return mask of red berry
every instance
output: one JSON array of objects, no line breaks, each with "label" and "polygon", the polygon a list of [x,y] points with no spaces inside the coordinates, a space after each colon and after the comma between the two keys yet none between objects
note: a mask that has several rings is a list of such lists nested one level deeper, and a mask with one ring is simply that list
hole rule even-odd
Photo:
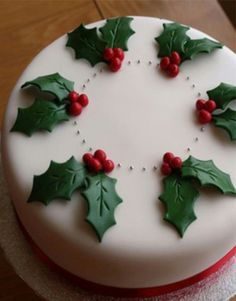
[{"label": "red berry", "polygon": [[113,48],[114,53],[114,57],[119,58],[122,62],[124,58],[124,52],[122,48]]},{"label": "red berry", "polygon": [[172,173],[172,169],[170,165],[168,163],[164,162],[161,166],[161,172],[163,175],[167,175],[166,176],[171,174]]},{"label": "red berry", "polygon": [[215,110],[217,106],[214,100],[209,100],[207,101],[206,102],[204,107],[205,109],[206,110],[211,113]]},{"label": "red berry", "polygon": [[203,109],[199,111],[198,116],[198,121],[202,124],[210,123],[212,119],[212,117],[211,113]]},{"label": "red berry", "polygon": [[111,160],[105,160],[102,165],[103,165],[103,168],[104,172],[108,173],[112,171],[114,169],[114,165],[115,166],[113,161]]},{"label": "red berry", "polygon": [[168,67],[170,63],[170,58],[166,56],[167,57],[163,57],[160,62],[160,67],[162,70],[166,70]]},{"label": "red berry", "polygon": [[95,158],[92,158],[89,162],[89,164],[88,165],[91,171],[97,173],[102,170],[102,165],[100,161]]},{"label": "red berry", "polygon": [[203,99],[198,99],[196,102],[196,109],[200,111],[201,110],[205,108],[206,101]]},{"label": "red berry", "polygon": [[90,161],[93,159],[93,155],[90,153],[85,153],[83,156],[83,160],[86,165],[89,165]]},{"label": "red berry", "polygon": [[78,101],[81,105],[83,107],[87,106],[89,102],[87,95],[83,94],[81,94],[78,99]]},{"label": "red berry", "polygon": [[180,157],[174,157],[171,162],[171,167],[175,169],[180,169],[182,166],[182,161]]},{"label": "red berry", "polygon": [[174,64],[169,64],[168,69],[167,67],[167,71],[170,77],[176,77],[178,75],[179,71],[179,69],[178,65]]},{"label": "red berry", "polygon": [[107,61],[111,61],[111,60],[114,56],[114,52],[112,48],[105,48],[103,52],[103,58]]},{"label": "red berry", "polygon": [[178,52],[174,51],[173,51],[170,56],[170,59],[171,63],[178,65],[180,65],[181,61],[181,58]]},{"label": "red berry", "polygon": [[111,71],[115,72],[119,70],[121,67],[121,60],[119,58],[115,57],[111,60],[111,61],[109,65]]},{"label": "red berry", "polygon": [[75,91],[71,91],[68,96],[70,101],[70,102],[74,103],[72,102],[77,102],[79,97],[79,94]]},{"label": "red berry", "polygon": [[69,111],[70,115],[75,116],[77,116],[81,114],[82,110],[82,106],[77,102],[73,102],[70,104]]},{"label": "red berry", "polygon": [[169,164],[170,164],[170,163],[174,157],[174,154],[170,152],[166,152],[168,153],[165,153],[163,157],[163,161]]},{"label": "red berry", "polygon": [[103,150],[99,149],[95,151],[94,156],[94,157],[102,163],[104,162],[102,161],[105,161],[107,156],[106,155],[106,154]]}]

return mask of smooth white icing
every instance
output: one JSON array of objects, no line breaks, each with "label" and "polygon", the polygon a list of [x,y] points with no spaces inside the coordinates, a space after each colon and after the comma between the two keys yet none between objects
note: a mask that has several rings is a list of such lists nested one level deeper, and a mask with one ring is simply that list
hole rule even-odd
[{"label": "smooth white icing", "polygon": [[[207,98],[206,91],[216,87],[219,83],[224,82],[236,85],[236,57],[229,49],[217,50],[209,55],[200,55],[193,61],[188,61],[183,64],[179,76],[174,79],[168,78],[158,71],[157,45],[153,39],[162,32],[162,24],[168,21],[153,18],[135,17],[131,27],[137,32],[128,41],[129,50],[125,55],[125,59],[121,71],[114,73],[108,72],[102,63],[93,68],[85,60],[75,60],[73,51],[65,46],[66,36],[61,37],[42,51],[25,70],[12,92],[5,117],[2,141],[2,152],[9,192],[23,224],[37,245],[55,262],[70,272],[83,278],[97,283],[119,287],[146,287],[162,285],[178,281],[200,272],[213,264],[235,246],[236,238],[236,199],[216,192],[202,191],[195,207],[197,220],[189,226],[182,240],[171,225],[163,220],[164,209],[158,198],[162,191],[162,178],[158,171],[153,171],[153,166],[159,166],[164,152],[171,151],[185,159],[190,154],[202,160],[213,159],[217,166],[231,175],[232,182],[236,185],[236,171],[235,142],[231,142],[226,133],[207,124],[203,133],[195,120],[195,102],[200,92],[203,98]],[[85,221],[86,211],[86,203],[79,193],[74,193],[70,203],[56,200],[46,207],[40,203],[36,202],[30,204],[26,202],[31,190],[34,176],[45,172],[51,161],[64,162],[74,155],[78,161],[89,148],[103,148],[112,160],[122,165],[111,173],[112,177],[117,178],[117,191],[124,201],[118,207],[115,213],[117,224],[106,232],[103,241],[99,243],[91,226]],[[89,97],[90,103],[80,116],[60,125],[51,133],[35,133],[30,139],[20,133],[9,132],[15,121],[18,107],[27,107],[33,100],[33,95],[28,91],[21,91],[20,87],[24,82],[42,75],[56,72],[75,82],[75,89],[82,93],[82,84],[86,85],[85,92]],[[202,38],[206,35],[192,28],[188,33],[193,38]],[[89,26],[102,26],[103,21]],[[130,165],[134,167],[133,171],[128,170]],[[74,125],[74,119],[79,123]]]}]

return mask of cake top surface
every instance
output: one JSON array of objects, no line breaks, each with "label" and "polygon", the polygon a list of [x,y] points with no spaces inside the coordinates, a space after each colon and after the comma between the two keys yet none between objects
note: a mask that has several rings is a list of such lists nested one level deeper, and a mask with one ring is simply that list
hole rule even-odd
[{"label": "cake top surface", "polygon": [[[163,219],[164,207],[158,199],[163,190],[161,176],[154,167],[159,165],[165,152],[171,151],[184,159],[191,155],[202,160],[213,160],[219,168],[230,174],[232,182],[236,184],[235,157],[235,144],[229,140],[225,133],[217,130],[208,125],[202,130],[195,120],[194,113],[195,102],[200,92],[202,98],[207,98],[206,92],[224,82],[235,85],[236,56],[226,47],[209,55],[200,55],[193,61],[186,61],[178,77],[174,79],[163,76],[158,68],[157,47],[154,38],[161,34],[163,24],[170,21],[136,16],[130,25],[136,33],[130,37],[124,63],[121,70],[114,74],[107,71],[102,62],[92,68],[86,60],[75,60],[73,50],[65,47],[67,37],[63,36],[44,49],[25,70],[12,93],[6,113],[3,132],[3,153],[10,193],[22,222],[35,240],[46,254],[63,267],[80,276],[82,264],[74,264],[80,261],[93,258],[93,263],[87,264],[82,276],[86,279],[108,285],[130,287],[161,285],[182,279],[197,273],[212,264],[224,255],[235,245],[236,209],[236,202],[233,196],[223,196],[210,190],[203,190],[195,205],[196,221],[190,226],[183,239]],[[87,209],[84,200],[78,192],[74,193],[70,202],[54,201],[48,206],[35,202],[28,205],[27,200],[32,189],[33,177],[46,171],[51,161],[65,163],[72,155],[80,162],[84,153],[90,150],[104,149],[117,165],[110,176],[117,179],[116,188],[124,202],[117,207],[115,214],[117,224],[106,232],[102,243],[98,243],[93,231],[84,219]],[[86,93],[89,97],[90,103],[80,116],[57,126],[52,133],[42,132],[36,133],[30,138],[18,133],[10,131],[16,118],[18,107],[25,107],[32,103],[32,96],[26,91],[20,91],[20,85],[37,77],[58,72],[64,77],[75,82],[75,90]],[[203,33],[191,28],[187,34],[194,39],[206,37]],[[132,273],[132,279],[122,273],[122,266],[126,266],[127,273]],[[104,21],[89,25],[88,27],[101,26]],[[97,267],[94,271],[93,264]]]}]

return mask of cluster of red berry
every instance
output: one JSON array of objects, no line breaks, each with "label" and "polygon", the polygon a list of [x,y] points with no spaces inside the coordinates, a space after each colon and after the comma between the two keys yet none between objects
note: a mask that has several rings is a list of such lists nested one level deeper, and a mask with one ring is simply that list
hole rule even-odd
[{"label": "cluster of red berry", "polygon": [[173,51],[169,57],[167,56],[166,56],[161,59],[160,66],[161,69],[167,72],[167,74],[171,77],[175,77],[178,75],[179,71],[179,66],[181,62],[181,58],[178,52],[174,51]]},{"label": "cluster of red berry", "polygon": [[217,107],[217,106],[214,100],[207,100],[207,101],[203,99],[198,99],[196,103],[196,107],[198,115],[198,121],[202,124],[206,124],[211,122],[212,118],[212,113]]},{"label": "cluster of red berry", "polygon": [[123,59],[124,59],[124,52],[122,48],[105,48],[103,54],[103,58],[107,61],[109,62],[109,66],[110,70],[114,72],[118,71],[121,67]]},{"label": "cluster of red berry", "polygon": [[103,171],[107,173],[111,172],[114,168],[115,166],[113,161],[108,159],[106,153],[102,150],[99,149],[95,151],[94,155],[90,153],[85,153],[83,156],[83,161],[88,167],[90,171],[97,173],[101,171]]},{"label": "cluster of red berry", "polygon": [[87,95],[83,94],[80,94],[80,95],[75,91],[71,91],[68,96],[70,102],[69,109],[69,114],[73,116],[77,116],[81,114],[83,107],[85,107],[88,105],[89,101]]},{"label": "cluster of red berry", "polygon": [[182,166],[182,161],[180,157],[178,157],[174,156],[174,154],[170,152],[168,152],[164,154],[163,158],[163,162],[161,166],[161,173],[164,175],[169,175],[171,174],[173,170],[180,170]]}]

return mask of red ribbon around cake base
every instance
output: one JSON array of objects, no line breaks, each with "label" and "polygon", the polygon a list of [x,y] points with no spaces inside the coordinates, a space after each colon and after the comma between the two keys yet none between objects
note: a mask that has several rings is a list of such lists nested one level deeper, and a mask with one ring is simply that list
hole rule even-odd
[{"label": "red ribbon around cake base", "polygon": [[214,273],[219,269],[232,257],[236,254],[236,246],[230,251],[222,258],[213,265],[205,270],[189,278],[173,283],[166,285],[154,287],[142,288],[122,288],[107,286],[88,281],[77,276],[67,271],[52,261],[35,243],[26,230],[17,216],[20,226],[26,238],[30,244],[35,254],[52,270],[62,275],[74,283],[78,284],[80,288],[81,288],[92,293],[103,295],[118,297],[134,297],[151,297],[169,293],[185,288],[194,284],[204,279]]}]

